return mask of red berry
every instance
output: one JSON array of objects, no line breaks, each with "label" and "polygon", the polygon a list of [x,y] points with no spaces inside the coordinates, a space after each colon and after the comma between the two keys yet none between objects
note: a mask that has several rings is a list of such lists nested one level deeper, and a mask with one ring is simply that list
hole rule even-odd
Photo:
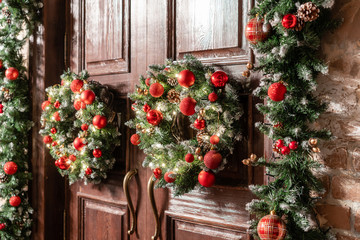
[{"label": "red berry", "polygon": [[61,102],[57,101],[54,103],[54,107],[57,108],[59,108],[61,104],[59,103]]},{"label": "red berry", "polygon": [[193,162],[194,160],[194,155],[190,153],[189,153],[185,155],[185,161],[189,163]]},{"label": "red berry", "polygon": [[74,155],[70,155],[69,158],[72,162],[76,161],[76,156]]},{"label": "red berry", "polygon": [[148,112],[152,109],[151,108],[148,104],[145,104],[143,107],[143,111],[147,113]]},{"label": "red berry", "polygon": [[94,149],[93,152],[93,156],[96,158],[100,158],[102,155],[102,151],[99,149]]},{"label": "red berry", "polygon": [[20,205],[21,203],[21,198],[18,196],[12,196],[9,200],[10,205],[14,207],[16,207]]},{"label": "red berry", "polygon": [[157,168],[153,170],[153,175],[154,173],[155,178],[160,179],[162,175],[162,170],[159,168]]},{"label": "red berry", "polygon": [[93,172],[91,168],[88,167],[85,171],[86,176],[87,175],[91,175],[92,171]]},{"label": "red berry", "polygon": [[43,142],[46,144],[48,144],[52,143],[53,140],[51,136],[44,136],[43,138]]},{"label": "red berry", "polygon": [[0,223],[0,231],[4,229],[5,229],[6,225],[5,223]]},{"label": "red berry", "polygon": [[291,143],[290,141],[289,148],[292,150],[296,150],[298,147],[298,143],[296,141],[292,141]]},{"label": "red berry", "polygon": [[216,135],[214,135],[210,137],[210,143],[214,145],[218,144],[220,140],[220,138]]},{"label": "red berry", "polygon": [[18,78],[19,74],[18,70],[16,68],[12,67],[8,68],[5,72],[5,75],[7,79],[12,80],[16,80]]},{"label": "red berry", "polygon": [[176,177],[172,178],[168,175],[172,175],[175,173],[171,171],[170,172],[166,172],[164,176],[164,180],[169,183],[171,183],[175,181]]},{"label": "red berry", "polygon": [[57,129],[54,127],[52,128],[50,129],[52,130],[50,130],[52,134],[56,134],[57,133]]},{"label": "red berry", "polygon": [[88,125],[87,124],[83,124],[82,123],[81,128],[83,131],[87,131],[88,129]]},{"label": "red berry", "polygon": [[275,147],[282,148],[284,145],[284,141],[282,139],[278,139],[275,144],[277,146]]},{"label": "red berry", "polygon": [[281,153],[284,155],[286,155],[290,154],[290,148],[286,146],[283,146],[281,149]]},{"label": "red berry", "polygon": [[213,92],[209,94],[208,97],[208,98],[210,102],[214,102],[218,99],[218,95],[214,92]]},{"label": "red berry", "polygon": [[141,143],[140,138],[141,137],[137,134],[133,134],[130,139],[130,142],[134,145],[139,145]]}]

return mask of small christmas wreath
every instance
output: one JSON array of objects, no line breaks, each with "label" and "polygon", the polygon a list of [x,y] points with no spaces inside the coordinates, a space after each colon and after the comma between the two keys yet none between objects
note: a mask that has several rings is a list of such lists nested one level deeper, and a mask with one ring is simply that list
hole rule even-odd
[{"label": "small christmas wreath", "polygon": [[43,112],[41,117],[42,125],[42,129],[40,133],[43,137],[43,141],[50,150],[52,157],[56,159],[55,164],[63,176],[68,174],[70,184],[78,180],[83,179],[85,183],[90,182],[99,183],[101,179],[107,177],[106,172],[112,168],[115,162],[112,153],[115,147],[119,145],[119,134],[118,129],[114,121],[116,115],[110,107],[113,96],[107,88],[96,82],[87,80],[89,76],[87,72],[83,71],[79,76],[68,71],[61,76],[61,85],[55,85],[46,89],[48,95],[48,99],[42,103]]},{"label": "small christmas wreath", "polygon": [[159,179],[157,187],[173,187],[175,195],[181,195],[194,189],[198,182],[204,187],[211,187],[215,181],[215,173],[223,169],[226,162],[226,156],[232,152],[234,140],[239,140],[241,136],[239,129],[239,120],[243,111],[238,100],[237,91],[230,83],[227,74],[222,71],[216,71],[212,68],[204,65],[192,56],[186,56],[183,61],[175,62],[168,61],[166,65],[151,65],[148,78],[141,77],[137,91],[128,96],[135,102],[131,108],[135,111],[136,117],[125,124],[130,127],[136,129],[137,133],[131,136],[131,143],[140,147],[147,155],[142,166],[153,168],[154,176]]}]

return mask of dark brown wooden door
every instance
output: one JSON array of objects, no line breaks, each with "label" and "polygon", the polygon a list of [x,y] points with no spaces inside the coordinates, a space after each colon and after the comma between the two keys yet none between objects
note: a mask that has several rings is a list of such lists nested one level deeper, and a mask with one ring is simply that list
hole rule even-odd
[{"label": "dark brown wooden door", "polygon": [[253,198],[247,187],[250,183],[263,183],[263,172],[242,165],[241,160],[253,152],[262,155],[263,141],[260,134],[253,129],[253,124],[259,116],[254,109],[255,101],[251,94],[251,88],[257,81],[250,82],[240,77],[252,57],[244,37],[244,27],[246,20],[246,13],[251,6],[251,1],[243,0],[112,0],[69,0],[67,18],[67,52],[66,63],[74,71],[88,70],[94,80],[111,86],[116,92],[116,106],[122,117],[122,139],[121,146],[117,151],[117,163],[114,170],[109,175],[108,179],[97,185],[77,183],[68,188],[66,197],[67,211],[66,238],[71,239],[128,239],[127,232],[130,222],[130,218],[122,185],[124,175],[131,169],[139,169],[138,175],[129,184],[138,219],[138,231],[129,239],[151,239],[155,229],[155,223],[146,189],[148,180],[152,174],[150,170],[140,167],[145,154],[129,143],[130,132],[123,124],[130,116],[130,103],[127,97],[128,93],[134,91],[139,75],[145,74],[149,64],[164,63],[166,58],[181,59],[184,54],[191,53],[207,64],[212,64],[223,69],[238,79],[245,89],[241,100],[245,110],[244,120],[245,136],[243,141],[237,144],[236,150],[225,170],[221,173],[216,186],[201,192],[195,191],[178,198],[173,198],[167,189],[154,190],[161,223],[161,239],[191,240],[202,239],[248,239],[247,229],[250,216],[245,210],[245,204]]}]

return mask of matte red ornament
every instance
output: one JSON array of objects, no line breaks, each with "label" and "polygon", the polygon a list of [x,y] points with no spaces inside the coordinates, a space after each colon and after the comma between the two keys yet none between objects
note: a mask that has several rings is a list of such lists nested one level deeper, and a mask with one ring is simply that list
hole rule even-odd
[{"label": "matte red ornament", "polygon": [[86,144],[83,143],[83,139],[82,138],[78,138],[78,137],[73,141],[73,145],[76,150],[81,151],[82,149]]},{"label": "matte red ornament", "polygon": [[201,185],[205,187],[212,187],[215,182],[215,174],[210,171],[208,172],[203,170],[199,173],[198,178],[198,180]]},{"label": "matte red ornament", "polygon": [[297,17],[295,15],[291,14],[287,14],[283,17],[282,22],[283,27],[288,28],[286,29],[294,28],[297,24]]},{"label": "matte red ornament", "polygon": [[296,150],[298,147],[298,143],[296,141],[292,141],[291,143],[290,141],[289,148],[292,150]]},{"label": "matte red ornament", "polygon": [[271,100],[278,102],[284,100],[286,92],[287,92],[286,86],[281,82],[277,82],[272,84],[271,84],[268,90],[268,95]]},{"label": "matte red ornament", "polygon": [[55,121],[61,121],[60,115],[59,112],[55,112],[53,115]]},{"label": "matte red ornament", "polygon": [[151,108],[148,104],[145,104],[143,107],[143,111],[147,113],[148,112],[152,109]]},{"label": "matte red ornament", "polygon": [[147,78],[145,81],[145,84],[148,86],[150,86],[150,82],[151,78]]},{"label": "matte red ornament", "polygon": [[196,100],[190,97],[185,97],[180,103],[179,108],[182,113],[187,116],[190,116],[194,114],[195,112]]},{"label": "matte red ornament", "polygon": [[[0,231],[4,229],[5,229],[6,225],[5,223],[0,223]],[[0,3],[1,3],[1,2],[0,1]]]},{"label": "matte red ornament", "polygon": [[84,83],[83,81],[79,79],[76,79],[72,81],[70,87],[70,88],[72,91],[72,92],[76,93],[80,93],[81,88],[83,87]]},{"label": "matte red ornament", "polygon": [[193,162],[194,160],[194,155],[190,153],[189,153],[185,155],[185,161],[189,163]]},{"label": "matte red ornament", "polygon": [[150,85],[149,91],[150,95],[157,98],[157,97],[161,97],[163,95],[164,91],[164,87],[159,83],[154,83]]},{"label": "matte red ornament", "polygon": [[8,68],[5,72],[5,75],[7,79],[12,80],[16,80],[18,78],[19,74],[18,70],[16,68],[12,67]]},{"label": "matte red ornament", "polygon": [[95,93],[91,90],[86,90],[81,93],[81,98],[80,96],[81,101],[85,103],[87,105],[88,105],[92,104],[95,99]]},{"label": "matte red ornament", "polygon": [[55,109],[56,108],[59,108],[61,104],[59,101],[56,101],[54,104]]},{"label": "matte red ornament", "polygon": [[163,117],[162,113],[160,111],[152,109],[152,110],[149,111],[146,116],[148,122],[153,125],[156,126],[162,121]]},{"label": "matte red ornament", "polygon": [[257,44],[259,42],[265,41],[268,37],[270,33],[271,27],[269,24],[264,25],[264,20],[262,19],[253,18],[247,23],[245,31],[245,36],[249,42],[253,44]]},{"label": "matte red ornament", "polygon": [[175,181],[176,179],[176,177],[174,178],[169,177],[170,174],[174,174],[174,172],[170,171],[171,172],[166,172],[164,176],[164,180],[169,183],[171,183]]},{"label": "matte red ornament", "polygon": [[162,175],[162,170],[159,168],[155,168],[153,171],[154,176],[156,179],[160,179]]},{"label": "matte red ornament", "polygon": [[54,127],[52,128],[50,129],[52,130],[50,130],[52,134],[56,134],[57,133],[57,129]]},{"label": "matte red ornament", "polygon": [[46,107],[50,105],[52,103],[49,101],[44,101],[41,106],[43,111],[44,111]]},{"label": "matte red ornament", "polygon": [[194,127],[199,130],[201,130],[205,129],[206,125],[206,121],[204,119],[198,120],[200,119],[196,119],[194,123]]},{"label": "matte red ornament", "polygon": [[3,109],[1,107],[0,112],[1,113],[3,113]]},{"label": "matte red ornament", "polygon": [[4,106],[2,106],[4,105],[0,103],[0,109],[3,109]]},{"label": "matte red ornament", "polygon": [[21,198],[18,196],[12,196],[9,200],[9,204],[14,207],[18,207],[21,203]]},{"label": "matte red ornament", "polygon": [[81,109],[85,109],[86,108],[86,104],[80,100],[78,99],[79,100],[75,100],[73,105],[74,107],[77,111]]},{"label": "matte red ornament", "polygon": [[43,142],[46,144],[48,144],[52,143],[53,140],[51,136],[44,136],[43,138]]},{"label": "matte red ornament", "polygon": [[55,165],[62,170],[66,170],[70,168],[70,165],[71,161],[65,157],[60,157],[59,159],[55,161]]},{"label": "matte red ornament", "polygon": [[284,146],[284,141],[282,139],[278,139],[275,143],[276,147],[281,148]]},{"label": "matte red ornament", "polygon": [[89,126],[87,125],[89,124],[83,124],[82,123],[81,128],[83,131],[87,131]]},{"label": "matte red ornament", "polygon": [[95,128],[100,129],[104,128],[105,126],[106,128],[107,122],[107,118],[104,116],[100,115],[96,115],[96,117],[95,115],[92,122],[95,127]]},{"label": "matte red ornament", "polygon": [[180,86],[188,88],[192,86],[195,82],[195,76],[193,72],[189,70],[182,70],[178,75],[177,79]]},{"label": "matte red ornament", "polygon": [[219,167],[222,161],[222,158],[221,154],[214,150],[210,150],[212,151],[207,152],[204,157],[204,163],[207,168],[211,169],[215,169]]},{"label": "matte red ornament", "polygon": [[210,143],[214,145],[218,144],[220,140],[220,138],[216,135],[212,135],[210,138]]},{"label": "matte red ornament", "polygon": [[228,81],[228,75],[223,71],[217,71],[213,73],[211,77],[211,83],[217,88],[221,88],[225,86]]},{"label": "matte red ornament", "polygon": [[70,160],[73,162],[77,160],[75,159],[77,159],[75,155],[70,155],[69,157],[69,161]]},{"label": "matte red ornament", "polygon": [[87,175],[91,175],[93,171],[92,170],[92,169],[88,167],[85,171],[86,176]]},{"label": "matte red ornament", "polygon": [[259,222],[257,226],[257,232],[261,240],[283,240],[286,236],[287,231],[285,223],[283,222],[279,216],[275,215],[275,213],[272,213],[272,214],[264,216]]},{"label": "matte red ornament", "polygon": [[5,163],[3,168],[5,173],[8,175],[12,175],[16,173],[18,169],[18,167],[16,163],[12,161],[7,162]]},{"label": "matte red ornament", "polygon": [[218,99],[218,95],[214,92],[213,92],[209,94],[208,97],[208,98],[210,102],[214,102]]},{"label": "matte red ornament", "polygon": [[93,152],[93,156],[96,158],[100,158],[102,156],[102,152],[101,149],[94,149]]},{"label": "matte red ornament", "polygon": [[281,149],[281,153],[284,155],[286,155],[290,154],[290,148],[286,146],[283,146]]},{"label": "matte red ornament", "polygon": [[133,134],[130,139],[130,142],[134,145],[139,145],[141,143],[140,136],[137,134]]}]

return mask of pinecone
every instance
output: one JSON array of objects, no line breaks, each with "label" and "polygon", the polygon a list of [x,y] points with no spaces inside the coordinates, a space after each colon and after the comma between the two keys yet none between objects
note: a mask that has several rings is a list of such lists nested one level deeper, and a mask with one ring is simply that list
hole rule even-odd
[{"label": "pinecone", "polygon": [[5,175],[5,174],[1,176],[0,179],[0,183],[6,183],[8,180],[8,175]]},{"label": "pinecone", "polygon": [[297,24],[294,29],[297,31],[301,31],[304,27],[305,26],[305,22],[301,19],[298,18],[297,20]]},{"label": "pinecone", "polygon": [[170,90],[169,91],[167,95],[167,97],[170,103],[179,103],[180,101],[180,95],[176,90],[172,89]]},{"label": "pinecone", "polygon": [[308,2],[303,4],[298,8],[297,15],[298,20],[301,20],[305,22],[311,22],[315,20],[319,17],[320,10],[316,5],[311,2]]},{"label": "pinecone", "polygon": [[171,87],[172,85],[173,87],[177,85],[178,83],[177,79],[173,78],[168,78],[167,81]]},{"label": "pinecone", "polygon": [[206,148],[210,147],[210,143],[204,139],[209,138],[209,136],[207,132],[203,130],[197,132],[196,138],[199,144],[199,146]]}]

